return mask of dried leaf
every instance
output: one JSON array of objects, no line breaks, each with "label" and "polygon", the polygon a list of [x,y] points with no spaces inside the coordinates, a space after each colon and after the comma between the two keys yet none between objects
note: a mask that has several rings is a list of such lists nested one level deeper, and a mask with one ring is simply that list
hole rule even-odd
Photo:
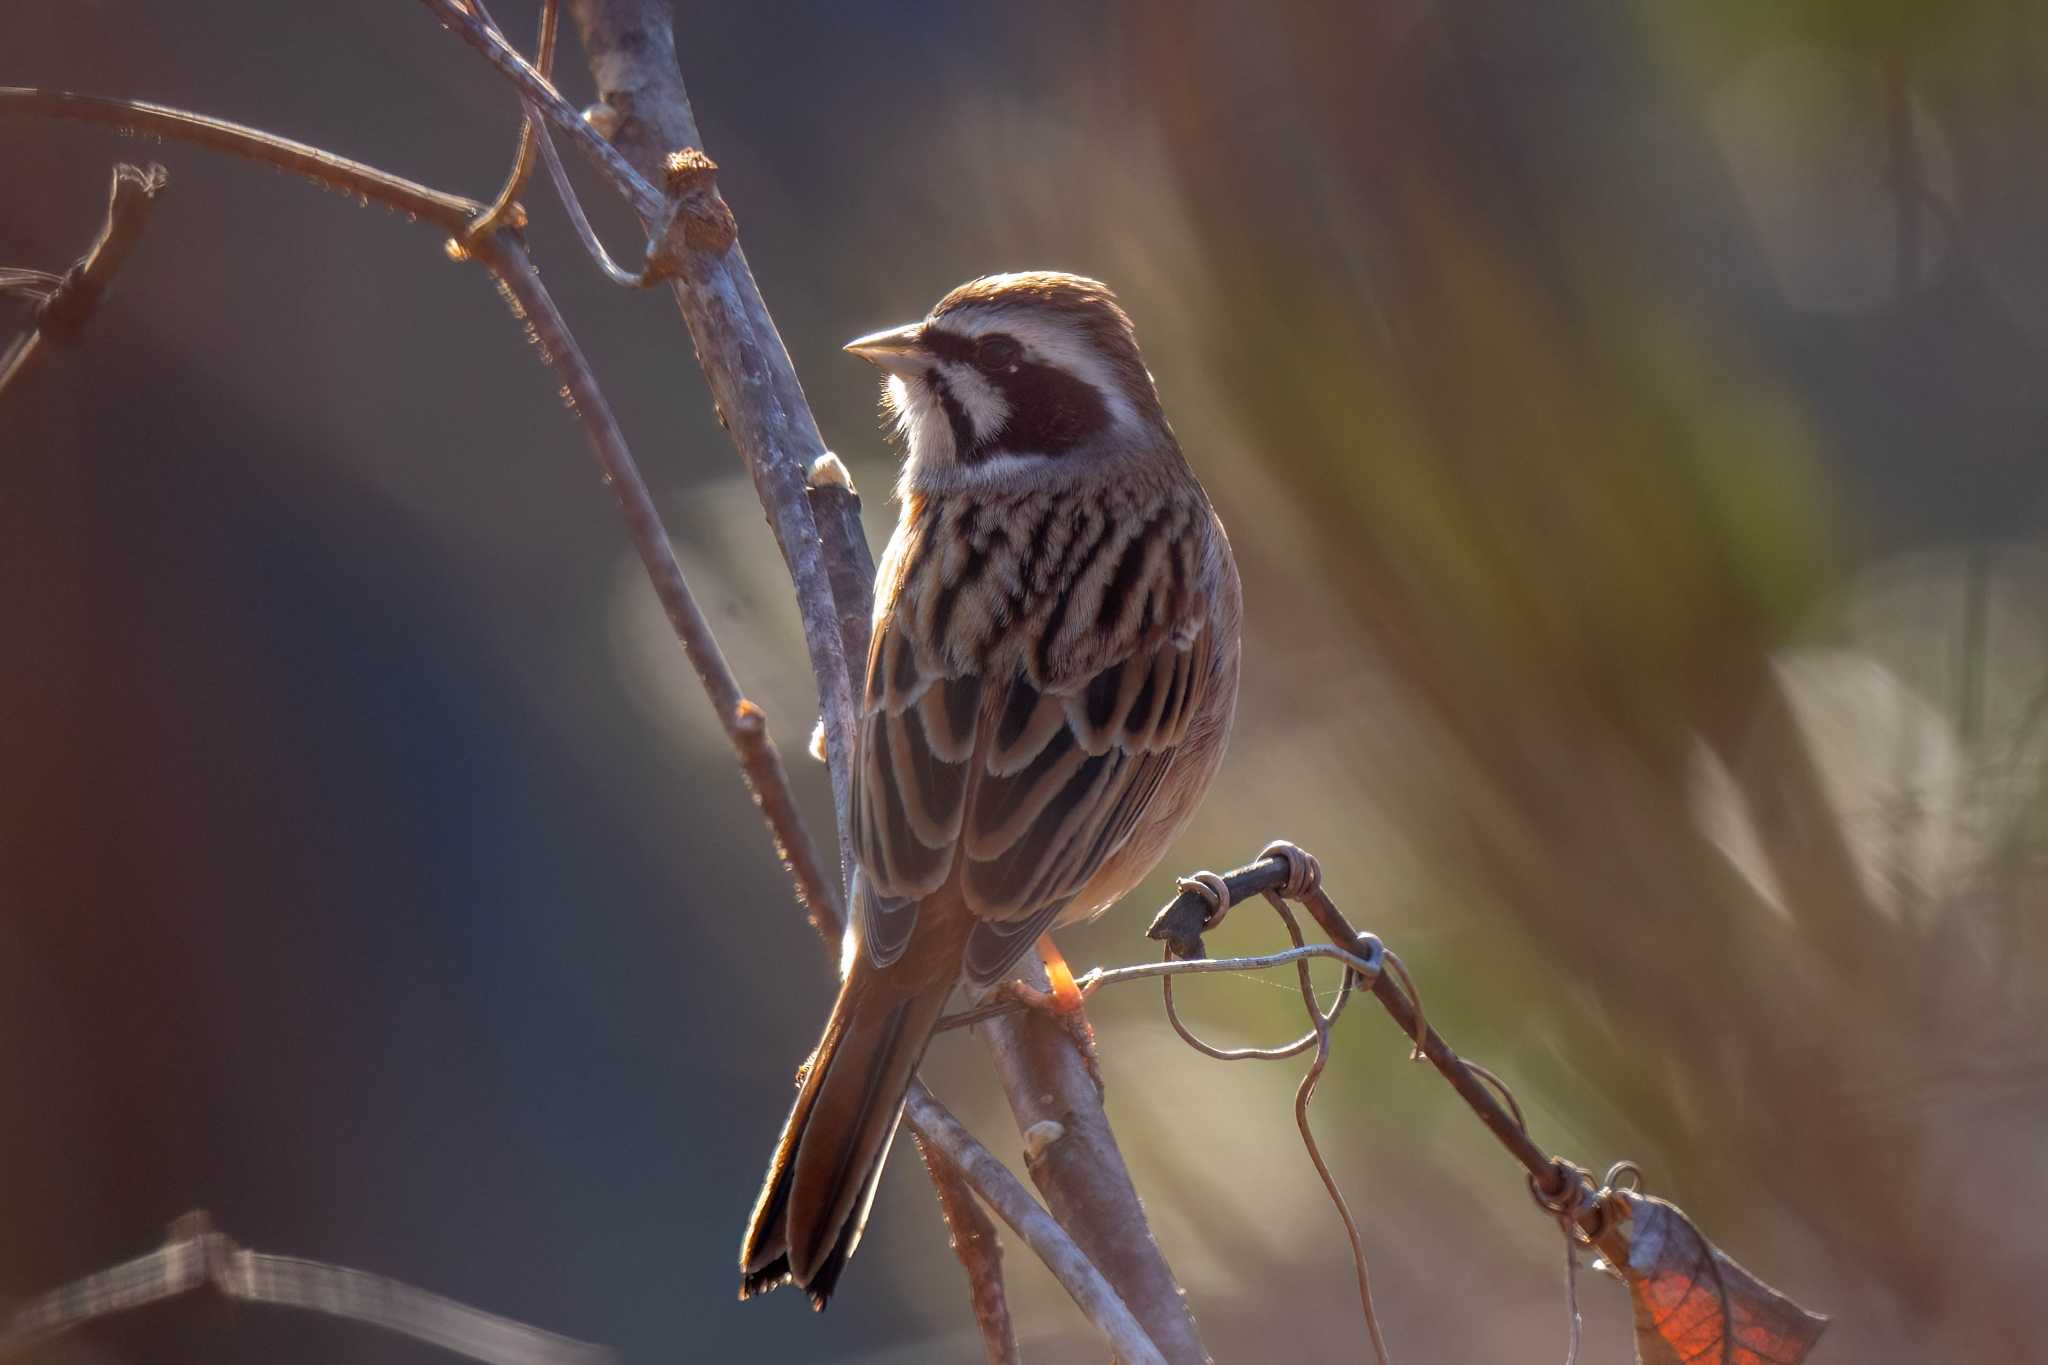
[{"label": "dried leaf", "polygon": [[1630,1214],[1628,1264],[1621,1270],[1634,1299],[1637,1358],[1641,1365],[1796,1365],[1805,1360],[1827,1325],[1827,1318],[1811,1313],[1767,1286],[1712,1245],[1679,1208],[1666,1201],[1620,1190]]}]

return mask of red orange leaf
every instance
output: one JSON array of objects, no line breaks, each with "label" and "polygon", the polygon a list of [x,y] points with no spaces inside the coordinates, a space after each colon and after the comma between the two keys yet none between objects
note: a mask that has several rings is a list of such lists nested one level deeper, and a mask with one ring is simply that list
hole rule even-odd
[{"label": "red orange leaf", "polygon": [[1680,1209],[1666,1201],[1621,1190],[1630,1215],[1628,1262],[1621,1270],[1634,1299],[1637,1355],[1641,1365],[1800,1365],[1826,1329],[1827,1318],[1809,1312],[1760,1281],[1711,1244]]}]

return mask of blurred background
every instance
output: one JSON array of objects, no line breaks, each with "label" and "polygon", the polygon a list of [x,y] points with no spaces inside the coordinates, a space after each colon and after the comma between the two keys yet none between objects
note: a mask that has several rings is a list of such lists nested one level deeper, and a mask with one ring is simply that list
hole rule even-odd
[{"label": "blurred background", "polygon": [[[880,544],[893,514],[872,376],[839,342],[915,316],[969,275],[1042,265],[1101,275],[1123,294],[1184,444],[1234,534],[1251,613],[1239,738],[1201,818],[1134,903],[1067,942],[1076,967],[1149,959],[1142,928],[1182,870],[1236,866],[1277,835],[1319,852],[1337,901],[1406,956],[1438,1027],[1516,1086],[1539,1142],[1596,1169],[1625,1155],[1747,1267],[1836,1322],[1816,1361],[2008,1361],[2039,1354],[2048,1172],[2048,460],[2048,12],[2035,0],[1670,4],[1492,0],[1360,4],[685,4],[677,21],[685,74],[755,271]],[[172,187],[87,338],[0,403],[0,1175],[0,1304],[145,1251],[195,1205],[249,1246],[363,1267],[653,1360],[942,1361],[977,1355],[962,1284],[917,1162],[901,1149],[841,1298],[820,1318],[793,1295],[733,1302],[740,1225],[833,982],[572,424],[487,282],[420,227],[213,154],[82,127],[0,124],[0,264],[62,270],[97,229],[113,160],[163,160]],[[144,98],[258,125],[485,199],[498,185],[517,125],[505,88],[418,7],[75,1],[0,13],[0,82]],[[1342,1232],[1291,1129],[1294,1064],[1223,1066],[1179,1045],[1147,989],[1097,997],[1109,1105],[1159,1234],[1220,1360],[1365,1354]],[[1561,1240],[1482,1129],[1368,1005],[1345,1018],[1315,1121],[1364,1226],[1386,1331],[1400,1360],[1561,1359],[1566,1333]],[[828,832],[823,770],[801,757],[815,705],[785,576],[667,298],[602,283],[537,185],[530,238],[654,485],[696,589]],[[344,1323],[186,1305],[122,1319],[42,1353],[62,1361],[440,1359]],[[1202,979],[1181,998],[1216,1040],[1269,1043],[1299,1031],[1299,999],[1282,977]],[[1030,1359],[1100,1355],[1029,1253],[1010,1247],[1011,1290]],[[977,1043],[947,1036],[925,1075],[994,1148],[1018,1145]],[[1582,1276],[1588,1362],[1628,1360],[1626,1297]],[[1274,948],[1278,927],[1247,909],[1210,940],[1218,953]],[[608,194],[587,200],[622,255],[639,236]],[[592,88],[568,36],[561,84],[580,104]],[[498,17],[527,42],[538,5],[498,0]]]}]

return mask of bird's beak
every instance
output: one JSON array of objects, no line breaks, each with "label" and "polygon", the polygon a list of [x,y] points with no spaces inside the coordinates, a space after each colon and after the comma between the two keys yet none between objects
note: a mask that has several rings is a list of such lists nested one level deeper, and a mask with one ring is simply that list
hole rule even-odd
[{"label": "bird's beak", "polygon": [[923,323],[915,323],[866,335],[846,344],[843,350],[870,362],[886,372],[901,376],[913,374],[924,367],[926,354],[921,343]]}]

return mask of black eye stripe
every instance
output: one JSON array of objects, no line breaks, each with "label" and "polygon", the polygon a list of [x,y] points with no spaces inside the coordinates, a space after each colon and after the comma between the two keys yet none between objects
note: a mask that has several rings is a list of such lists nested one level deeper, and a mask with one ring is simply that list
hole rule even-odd
[{"label": "black eye stripe", "polygon": [[920,340],[925,349],[941,359],[971,364],[977,342],[972,338],[935,327],[928,327],[923,330]]},{"label": "black eye stripe", "polygon": [[961,464],[974,464],[1005,452],[1059,457],[1108,428],[1109,405],[1094,385],[1056,366],[1023,359],[1022,347],[1008,334],[992,333],[976,339],[934,326],[925,328],[921,343],[938,360],[974,367],[985,381],[1003,397],[1008,413],[1001,431],[979,432],[958,397],[950,390],[941,367],[928,368],[925,378],[950,423],[955,443],[955,457]]},{"label": "black eye stripe", "polygon": [[1001,392],[1010,410],[1003,430],[962,458],[971,461],[1003,453],[1061,456],[1109,427],[1109,410],[1101,393],[1091,384],[1063,370],[1047,365],[1026,362],[986,378]]},{"label": "black eye stripe", "polygon": [[982,337],[976,348],[974,362],[979,369],[990,373],[1016,368],[1021,357],[1022,347],[1011,337],[1001,334]]},{"label": "black eye stripe", "polygon": [[1023,347],[1014,337],[1004,333],[989,333],[976,337],[962,335],[932,326],[924,331],[922,341],[925,348],[937,357],[951,362],[969,364],[988,372],[1000,371],[1015,365],[1022,357]]},{"label": "black eye stripe", "polygon": [[972,420],[961,403],[952,393],[939,369],[935,367],[927,371],[926,381],[938,400],[952,430],[957,457],[965,461],[974,457],[969,453],[976,449],[979,438]]}]

